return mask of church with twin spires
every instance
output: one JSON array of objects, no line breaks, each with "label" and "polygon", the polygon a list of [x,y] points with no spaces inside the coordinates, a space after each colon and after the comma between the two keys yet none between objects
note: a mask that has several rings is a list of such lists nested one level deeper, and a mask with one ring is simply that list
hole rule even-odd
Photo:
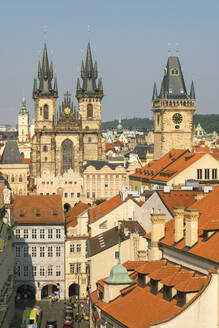
[{"label": "church with twin spires", "polygon": [[78,102],[78,108],[74,106],[69,93],[67,91],[58,112],[56,108],[56,103],[58,96],[58,89],[56,76],[54,77],[52,60],[49,65],[46,42],[44,46],[42,62],[39,61],[38,68],[38,78],[34,77],[33,96],[35,104],[35,129],[33,137],[31,139],[31,153],[30,157],[31,163],[31,178],[40,177],[44,172],[49,171],[55,175],[60,175],[72,168],[76,173],[80,173],[84,161],[91,160],[105,160],[105,142],[101,132],[101,102],[104,95],[103,90],[102,79],[98,77],[97,62],[93,64],[90,43],[88,43],[85,65],[82,59],[81,70],[81,79],[77,79],[76,97]]}]

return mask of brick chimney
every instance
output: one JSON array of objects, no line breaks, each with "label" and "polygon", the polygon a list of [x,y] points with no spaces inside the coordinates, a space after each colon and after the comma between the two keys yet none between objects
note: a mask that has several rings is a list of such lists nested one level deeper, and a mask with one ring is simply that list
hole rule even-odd
[{"label": "brick chimney", "polygon": [[175,207],[174,210],[175,229],[175,243],[179,242],[183,237],[184,235],[184,207]]},{"label": "brick chimney", "polygon": [[166,215],[164,214],[158,213],[160,214],[151,214],[152,229],[151,240],[151,248],[150,248],[148,256],[150,261],[159,260],[162,258],[162,253],[159,248],[158,245],[159,240],[164,237],[165,227]]},{"label": "brick chimney", "polygon": [[186,223],[186,246],[188,247],[192,247],[198,240],[198,227],[199,211],[195,209],[186,209],[185,213]]}]

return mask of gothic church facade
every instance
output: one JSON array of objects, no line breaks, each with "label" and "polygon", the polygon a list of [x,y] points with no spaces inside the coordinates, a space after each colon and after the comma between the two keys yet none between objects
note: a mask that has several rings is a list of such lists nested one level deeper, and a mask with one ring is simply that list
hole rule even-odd
[{"label": "gothic church facade", "polygon": [[101,103],[103,96],[102,78],[98,79],[97,62],[93,64],[90,43],[88,43],[85,66],[82,59],[81,72],[82,86],[79,77],[77,83],[76,97],[78,101],[78,108],[74,107],[69,93],[65,94],[63,102],[58,111],[56,109],[56,103],[58,96],[58,90],[56,76],[53,83],[53,63],[49,63],[46,44],[44,46],[42,63],[38,63],[38,80],[35,76],[33,90],[33,97],[35,104],[35,133],[31,140],[31,177],[40,177],[44,172],[49,171],[55,175],[61,175],[70,168],[79,173],[81,170],[84,162],[88,160],[101,160],[105,159],[105,144],[101,129]]}]

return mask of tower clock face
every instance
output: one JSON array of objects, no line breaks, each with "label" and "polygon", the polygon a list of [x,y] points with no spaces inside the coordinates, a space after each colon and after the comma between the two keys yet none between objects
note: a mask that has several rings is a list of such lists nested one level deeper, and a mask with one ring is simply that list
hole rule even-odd
[{"label": "tower clock face", "polygon": [[180,124],[182,122],[183,118],[181,114],[179,113],[175,113],[172,117],[172,121],[176,124]]},{"label": "tower clock face", "polygon": [[64,110],[65,114],[68,115],[70,114],[71,109],[68,107],[67,106]]}]

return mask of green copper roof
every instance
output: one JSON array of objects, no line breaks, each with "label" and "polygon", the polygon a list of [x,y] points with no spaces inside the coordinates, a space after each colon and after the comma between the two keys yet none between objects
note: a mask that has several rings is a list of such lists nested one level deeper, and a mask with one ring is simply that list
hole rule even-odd
[{"label": "green copper roof", "polygon": [[19,113],[20,114],[27,114],[28,113],[28,109],[26,107],[26,100],[23,96],[22,101],[21,107]]},{"label": "green copper roof", "polygon": [[110,277],[104,280],[105,283],[110,284],[134,284],[135,282],[134,280],[129,277],[128,272],[124,266],[121,264],[119,263],[112,267],[112,268],[110,272]]}]

